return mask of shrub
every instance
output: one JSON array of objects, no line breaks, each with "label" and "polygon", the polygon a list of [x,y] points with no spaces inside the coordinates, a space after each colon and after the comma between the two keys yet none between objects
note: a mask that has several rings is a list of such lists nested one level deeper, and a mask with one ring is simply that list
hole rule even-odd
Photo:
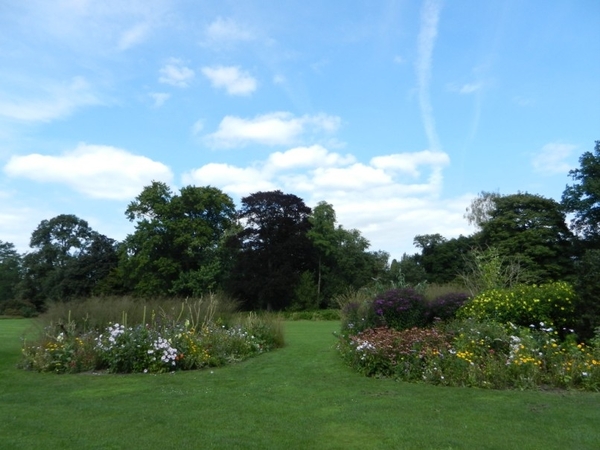
[{"label": "shrub", "polygon": [[376,327],[380,324],[381,320],[376,314],[371,300],[365,300],[361,301],[352,301],[344,305],[340,312],[342,325],[341,327],[343,335],[354,335],[364,330]]},{"label": "shrub", "polygon": [[426,306],[424,296],[411,288],[402,288],[400,289],[393,289],[376,296],[372,302],[372,306],[379,324],[399,330],[426,325],[427,320],[426,311]]},{"label": "shrub", "polygon": [[591,249],[586,251],[583,257],[576,266],[576,273],[575,290],[577,294],[577,299],[575,307],[575,313],[576,321],[575,326],[582,339],[587,340],[593,336],[595,327],[600,327],[600,250],[595,249]]},{"label": "shrub", "polygon": [[439,296],[429,302],[427,313],[429,323],[432,323],[435,319],[439,319],[443,321],[447,321],[454,318],[458,310],[469,300],[470,296],[469,294],[462,292],[454,292]]},{"label": "shrub", "polygon": [[495,289],[483,292],[464,305],[458,312],[458,316],[462,318],[468,317],[480,320],[492,320],[502,323],[512,323],[523,326],[542,322],[555,327],[560,327],[561,330],[571,324],[573,317],[575,294],[570,284],[563,282],[556,282],[538,286],[534,285],[520,285],[506,289]]}]

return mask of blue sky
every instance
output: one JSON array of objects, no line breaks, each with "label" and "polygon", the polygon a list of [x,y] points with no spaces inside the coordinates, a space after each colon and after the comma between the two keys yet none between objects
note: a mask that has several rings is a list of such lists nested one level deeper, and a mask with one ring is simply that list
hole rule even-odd
[{"label": "blue sky", "polygon": [[216,186],[231,195],[239,206],[239,199],[256,191],[277,189],[300,196],[311,207],[324,200],[334,205],[340,225],[361,230],[376,250],[385,250],[395,257],[414,252],[413,239],[416,234],[439,233],[449,238],[473,232],[462,215],[472,199],[482,190],[508,194],[525,191],[559,199],[579,156],[600,139],[600,7],[598,0],[511,1],[297,1],[57,0],[6,1],[0,4],[0,240],[13,242],[21,252],[27,251],[30,235],[41,220],[72,213],[88,221],[94,229],[119,241],[134,229],[123,214],[128,203],[152,180],[165,181],[176,190],[188,184]]}]

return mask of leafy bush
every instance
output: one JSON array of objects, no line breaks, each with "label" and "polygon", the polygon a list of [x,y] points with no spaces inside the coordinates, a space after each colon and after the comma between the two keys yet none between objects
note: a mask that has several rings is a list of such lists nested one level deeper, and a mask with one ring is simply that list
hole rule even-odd
[{"label": "leafy bush", "polygon": [[518,285],[512,288],[502,289],[495,289],[483,292],[464,305],[458,312],[458,316],[462,318],[472,318],[480,320],[493,320],[505,324],[510,322],[518,325],[525,326],[542,322],[561,329],[570,326],[573,319],[575,296],[574,289],[566,282],[556,282],[542,285]]},{"label": "leafy bush", "polygon": [[398,289],[393,289],[376,296],[372,302],[372,306],[380,325],[382,325],[399,330],[426,325],[425,324],[427,320],[426,311],[426,303],[423,295],[411,288],[402,288]]},{"label": "leafy bush", "polygon": [[577,294],[577,300],[575,306],[575,314],[576,320],[575,327],[581,338],[586,340],[590,338],[594,335],[594,329],[600,325],[600,303],[599,298],[600,294],[600,250],[595,249],[591,249],[586,251],[583,257],[576,266],[576,273],[575,290]]},{"label": "leafy bush", "polygon": [[377,327],[381,324],[381,318],[375,314],[372,300],[364,300],[362,301],[352,301],[345,304],[341,310],[342,334],[347,336],[356,334],[364,330]]},{"label": "leafy bush", "polygon": [[454,318],[458,310],[469,300],[470,296],[469,294],[462,292],[454,292],[439,296],[428,303],[427,309],[428,322],[431,323],[438,318],[443,321],[447,321]]},{"label": "leafy bush", "polygon": [[294,311],[286,311],[280,314],[287,320],[297,321],[299,320],[322,321],[335,321],[340,320],[340,310],[334,309],[322,309],[324,310]]}]

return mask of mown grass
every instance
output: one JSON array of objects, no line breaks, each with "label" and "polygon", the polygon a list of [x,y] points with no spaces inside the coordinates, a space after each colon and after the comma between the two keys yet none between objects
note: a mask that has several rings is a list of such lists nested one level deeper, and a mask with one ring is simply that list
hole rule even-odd
[{"label": "mown grass", "polygon": [[286,322],[286,347],[239,364],[218,369],[155,375],[60,375],[26,372],[16,368],[20,349],[19,338],[33,322],[26,320],[0,320],[0,448],[14,449],[229,448],[408,449],[600,449],[600,394],[575,392],[497,391],[463,388],[448,388],[367,378],[353,372],[343,364],[334,347],[336,340],[331,333],[339,329],[339,322]]}]

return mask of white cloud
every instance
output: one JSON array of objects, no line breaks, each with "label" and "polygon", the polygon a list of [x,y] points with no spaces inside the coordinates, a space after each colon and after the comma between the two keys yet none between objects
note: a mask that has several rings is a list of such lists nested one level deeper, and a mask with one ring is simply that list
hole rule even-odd
[{"label": "white cloud", "polygon": [[420,174],[417,167],[424,165],[439,167],[448,165],[450,161],[449,156],[443,152],[437,152],[426,150],[420,152],[393,154],[395,155],[380,156],[372,158],[371,164],[375,167],[390,171],[399,171],[407,173],[414,177],[418,177]]},{"label": "white cloud", "polygon": [[202,132],[202,131],[204,128],[204,120],[200,119],[193,124],[192,129],[192,134],[195,136]]},{"label": "white cloud", "polygon": [[226,164],[210,163],[183,175],[182,180],[184,184],[210,185],[217,186],[227,192],[241,196],[254,192],[276,189],[276,185],[270,181],[266,179],[262,171],[252,167],[242,168]]},{"label": "white cloud", "polygon": [[423,122],[430,148],[437,151],[441,148],[436,129],[434,116],[430,98],[429,86],[431,75],[433,54],[433,50],[437,34],[437,30],[441,6],[436,0],[426,0],[423,5],[421,12],[421,20],[420,29],[418,37],[418,51],[416,67],[419,101],[421,112]]},{"label": "white cloud", "polygon": [[296,147],[284,152],[273,152],[264,160],[245,167],[227,164],[211,163],[184,174],[182,180],[184,184],[213,185],[233,195],[245,196],[258,191],[279,189],[299,195],[309,205],[316,205],[321,199],[333,204],[341,224],[348,228],[359,228],[372,243],[372,249],[385,249],[398,259],[405,251],[413,253],[412,240],[416,234],[439,233],[449,237],[472,232],[462,216],[474,195],[468,195],[455,199],[441,199],[443,184],[443,168],[449,164],[448,154],[433,151],[409,152],[376,156],[367,163],[358,162],[353,155],[343,155],[329,151],[319,144],[306,147]]},{"label": "white cloud", "polygon": [[147,185],[153,180],[169,182],[173,176],[171,170],[163,164],[142,156],[135,155],[119,148],[81,143],[74,151],[66,152],[60,156],[52,156],[37,154],[33,154],[22,156],[13,156],[4,168],[6,174],[13,177],[21,177],[40,182],[62,183],[83,194],[93,198],[117,200],[124,200],[133,198]]},{"label": "white cloud", "polygon": [[463,94],[469,94],[474,93],[482,89],[483,84],[479,82],[475,83],[467,83],[462,85],[452,84],[448,85],[449,90]]},{"label": "white cloud", "polygon": [[323,147],[319,145],[314,145],[309,147],[296,147],[284,152],[276,152],[271,154],[267,161],[266,166],[273,170],[285,170],[301,168],[308,168],[336,166],[350,164],[356,161],[353,155],[349,155],[343,156],[336,153],[330,153]]},{"label": "white cloud", "polygon": [[149,23],[137,23],[129,28],[122,32],[118,42],[117,46],[119,50],[126,50],[137,45],[141,43],[146,39],[149,34],[151,28]]},{"label": "white cloud", "polygon": [[159,80],[160,82],[178,87],[187,87],[196,74],[193,70],[185,66],[181,60],[172,57],[165,66],[160,69],[160,75]]},{"label": "white cloud", "polygon": [[569,163],[565,161],[572,153],[576,149],[575,145],[556,143],[550,143],[545,145],[544,145],[540,151],[533,156],[532,163],[533,167],[536,172],[549,175],[558,174],[564,174],[573,168]]},{"label": "white cloud", "polygon": [[245,119],[233,116],[225,116],[216,131],[206,136],[206,141],[211,147],[222,148],[240,147],[250,143],[255,143],[267,145],[291,145],[298,141],[302,135],[311,132],[315,133],[324,132],[331,133],[336,131],[340,125],[339,117],[322,114],[317,115],[296,117],[287,112],[277,112],[258,116],[252,119]]},{"label": "white cloud", "polygon": [[170,94],[166,93],[149,93],[150,97],[154,100],[154,106],[158,108],[159,107],[160,107],[170,98]]},{"label": "white cloud", "polygon": [[89,84],[83,77],[74,77],[68,83],[42,82],[25,82],[25,86],[20,86],[19,92],[29,92],[20,96],[0,91],[0,116],[27,122],[47,122],[65,117],[71,114],[80,107],[99,104],[100,100],[94,93]]},{"label": "white cloud", "polygon": [[203,74],[210,80],[213,87],[226,89],[227,93],[231,95],[248,95],[255,91],[257,87],[257,81],[247,72],[241,71],[239,67],[233,66],[226,67],[224,66],[215,66],[213,67],[206,67],[202,68]]},{"label": "white cloud", "polygon": [[255,39],[255,34],[248,28],[242,25],[230,18],[225,19],[218,17],[206,28],[205,33],[207,44],[230,44],[241,41],[250,41]]}]

